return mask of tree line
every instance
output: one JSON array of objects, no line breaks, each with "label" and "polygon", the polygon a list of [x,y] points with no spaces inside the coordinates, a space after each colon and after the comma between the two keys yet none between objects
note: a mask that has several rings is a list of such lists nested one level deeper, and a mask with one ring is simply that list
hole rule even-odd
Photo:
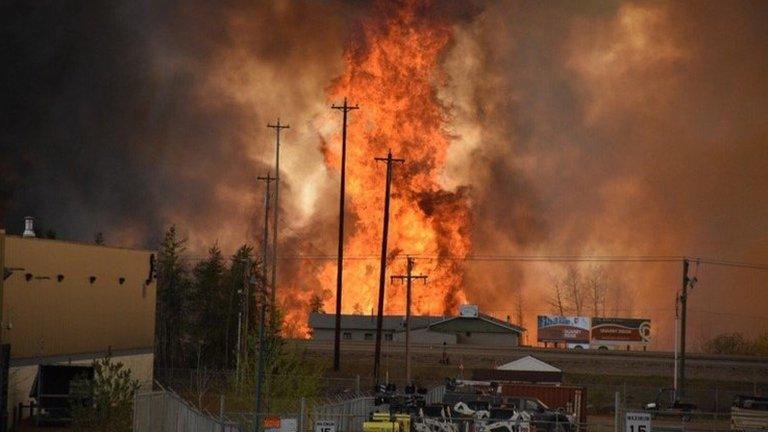
[{"label": "tree line", "polygon": [[594,317],[619,316],[632,316],[634,307],[634,293],[618,279],[612,276],[602,267],[598,265],[579,265],[572,263],[564,266],[558,273],[550,275],[551,283],[550,293],[547,301],[551,313],[562,316],[570,315],[579,316],[590,315]]},{"label": "tree line", "polygon": [[768,357],[768,330],[753,338],[749,338],[741,333],[732,333],[720,334],[705,342],[702,348],[705,353],[715,354],[757,356]]},{"label": "tree line", "polygon": [[[186,239],[180,236],[174,225],[166,231],[158,252],[157,263],[157,292],[155,344],[155,372],[158,379],[173,378],[175,370],[190,369],[195,402],[200,408],[214,381],[225,379],[217,384],[220,392],[227,393],[228,408],[246,411],[253,409],[257,370],[260,357],[258,312],[263,301],[269,301],[266,295],[266,282],[261,261],[255,257],[253,247],[245,243],[233,255],[226,257],[217,245],[211,246],[203,259],[191,266],[186,257]],[[313,398],[320,394],[322,377],[325,372],[325,365],[307,356],[305,351],[281,336],[283,323],[281,310],[275,308],[269,312],[270,316],[265,325],[264,367],[265,381],[263,409],[282,410],[302,397]]]},{"label": "tree line", "polygon": [[[257,310],[255,292],[259,286],[248,287],[254,280],[250,277],[254,268],[259,268],[260,263],[254,258],[253,247],[245,243],[232,256],[225,257],[218,245],[211,246],[205,258],[191,266],[185,256],[187,240],[180,236],[175,226],[171,226],[166,232],[158,252],[157,263],[156,348],[156,367],[160,369],[189,368],[233,369],[237,364],[238,344],[248,343],[241,337],[247,327],[239,324],[246,321],[243,312]],[[248,319],[249,333],[255,334],[257,322],[253,315]]]}]

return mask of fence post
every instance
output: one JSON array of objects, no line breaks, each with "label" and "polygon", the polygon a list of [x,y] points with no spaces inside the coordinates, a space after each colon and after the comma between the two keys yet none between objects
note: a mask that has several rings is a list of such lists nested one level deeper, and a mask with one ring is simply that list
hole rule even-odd
[{"label": "fence post", "polygon": [[193,411],[190,407],[190,410],[194,416],[194,431],[196,432],[200,432],[199,427],[199,421],[201,416],[194,410]]},{"label": "fence post", "polygon": [[152,405],[153,393],[149,393],[148,397],[147,412],[147,431],[152,431],[152,419],[151,415],[152,409]]},{"label": "fence post", "polygon": [[627,390],[626,385],[626,381],[623,381],[622,398],[622,410],[625,410],[626,408]]},{"label": "fence post", "polygon": [[360,392],[360,376],[361,375],[357,374],[355,379],[356,385],[356,392],[359,396]]},{"label": "fence post", "polygon": [[614,414],[615,412],[614,419],[614,432],[621,432],[620,429],[620,392],[616,391],[615,393],[614,404]]},{"label": "fence post", "polygon": [[298,430],[298,432],[302,432],[304,431],[304,427],[305,405],[305,397],[302,396],[300,399],[299,408]]},{"label": "fence post", "polygon": [[224,393],[220,394],[220,411],[219,416],[221,424],[221,432],[225,432],[225,414],[224,416],[225,408],[225,398]]},{"label": "fence post", "polygon": [[[137,421],[137,413],[138,407],[139,393],[140,392],[136,391],[133,396],[133,407],[131,417],[132,426],[132,430],[138,432],[141,430],[139,425]],[[10,430],[15,432],[16,428],[16,406],[13,409],[13,421],[12,426]]]}]

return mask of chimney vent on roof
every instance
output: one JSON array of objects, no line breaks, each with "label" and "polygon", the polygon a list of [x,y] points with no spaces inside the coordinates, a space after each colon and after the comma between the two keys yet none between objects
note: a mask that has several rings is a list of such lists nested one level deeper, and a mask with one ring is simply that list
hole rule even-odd
[{"label": "chimney vent on roof", "polygon": [[459,317],[473,318],[477,318],[479,315],[479,310],[478,305],[474,304],[466,304],[460,305],[459,312]]},{"label": "chimney vent on roof", "polygon": [[25,229],[23,233],[23,237],[34,237],[36,236],[34,230],[34,218],[30,216],[26,216],[28,217],[25,217]]}]

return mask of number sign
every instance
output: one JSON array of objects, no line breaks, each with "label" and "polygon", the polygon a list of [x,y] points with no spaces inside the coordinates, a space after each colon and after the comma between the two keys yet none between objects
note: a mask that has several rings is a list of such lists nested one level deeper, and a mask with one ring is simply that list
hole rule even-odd
[{"label": "number sign", "polygon": [[625,432],[651,432],[651,416],[649,413],[631,412],[627,412],[625,418]]},{"label": "number sign", "polygon": [[336,425],[335,421],[325,421],[319,420],[315,422],[314,432],[336,432]]}]

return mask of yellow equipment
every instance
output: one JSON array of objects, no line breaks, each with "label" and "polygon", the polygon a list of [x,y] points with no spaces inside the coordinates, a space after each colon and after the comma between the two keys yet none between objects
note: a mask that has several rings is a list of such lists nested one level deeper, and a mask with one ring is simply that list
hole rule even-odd
[{"label": "yellow equipment", "polygon": [[410,432],[411,418],[409,414],[396,414],[393,416],[386,412],[378,412],[372,414],[372,419],[363,423],[363,432]]},{"label": "yellow equipment", "polygon": [[411,430],[411,418],[410,414],[395,414],[395,420],[400,426],[400,430],[403,432],[410,432]]}]

